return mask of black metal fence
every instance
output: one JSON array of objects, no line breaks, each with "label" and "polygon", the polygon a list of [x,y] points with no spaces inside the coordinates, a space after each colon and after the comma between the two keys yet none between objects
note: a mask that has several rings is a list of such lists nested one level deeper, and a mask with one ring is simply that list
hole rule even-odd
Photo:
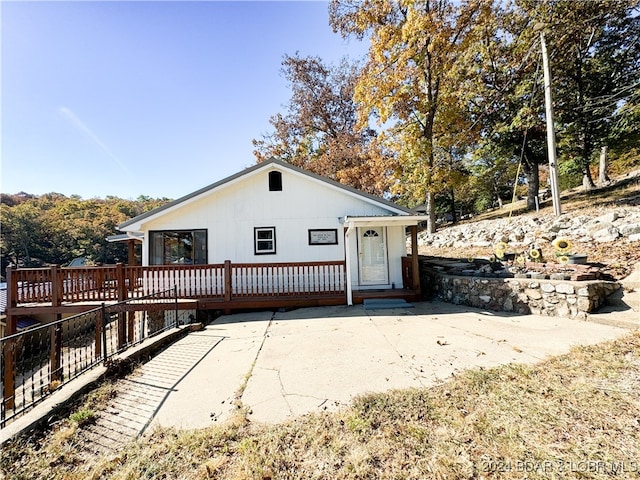
[{"label": "black metal fence", "polygon": [[183,324],[190,323],[188,310],[180,313],[176,291],[173,289],[144,297],[113,304],[104,304],[100,307],[81,314],[49,323],[0,339],[0,365],[2,369],[2,400],[0,416],[0,427],[4,427],[7,422],[30,408],[61,386],[94,366],[106,361],[115,355],[153,336]]}]

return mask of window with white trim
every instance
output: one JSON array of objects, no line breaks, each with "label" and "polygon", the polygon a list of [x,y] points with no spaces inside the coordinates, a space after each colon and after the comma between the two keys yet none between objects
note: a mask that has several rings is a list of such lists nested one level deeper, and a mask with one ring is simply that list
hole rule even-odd
[{"label": "window with white trim", "polygon": [[256,255],[269,254],[276,254],[276,240],[275,227],[254,227],[254,252]]}]

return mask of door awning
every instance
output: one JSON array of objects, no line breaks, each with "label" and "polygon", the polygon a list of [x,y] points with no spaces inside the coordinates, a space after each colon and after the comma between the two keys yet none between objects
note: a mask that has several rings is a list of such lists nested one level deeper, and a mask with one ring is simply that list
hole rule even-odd
[{"label": "door awning", "polygon": [[112,235],[105,238],[109,242],[125,242],[131,240],[143,242],[144,240],[144,235],[141,233],[133,232],[129,232],[124,234],[120,234]]},{"label": "door awning", "polygon": [[414,226],[422,222],[428,221],[428,217],[424,215],[391,215],[389,216],[346,216],[341,218],[341,222],[348,228],[353,227],[382,226]]}]

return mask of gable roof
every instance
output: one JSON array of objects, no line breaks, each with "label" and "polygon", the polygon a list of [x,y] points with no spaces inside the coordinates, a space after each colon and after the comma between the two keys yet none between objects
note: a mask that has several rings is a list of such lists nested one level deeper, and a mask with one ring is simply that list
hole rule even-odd
[{"label": "gable roof", "polygon": [[412,211],[395,203],[348,186],[277,159],[272,159],[255,165],[175,200],[133,218],[118,225],[117,230],[126,231],[128,227],[137,226],[144,220],[150,220],[156,218],[165,212],[173,210],[177,207],[198,198],[207,193],[235,182],[243,177],[247,177],[275,166],[284,170],[289,170],[294,173],[304,175],[318,182],[322,182],[330,187],[344,191],[350,195],[358,197],[370,203],[377,204],[391,210],[395,215],[412,215]]}]

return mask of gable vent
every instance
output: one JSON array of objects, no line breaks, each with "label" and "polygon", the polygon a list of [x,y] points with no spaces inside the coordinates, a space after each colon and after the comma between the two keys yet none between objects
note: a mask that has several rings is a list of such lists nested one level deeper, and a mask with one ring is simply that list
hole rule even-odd
[{"label": "gable vent", "polygon": [[270,171],[269,174],[269,191],[282,191],[282,173],[278,171]]}]

